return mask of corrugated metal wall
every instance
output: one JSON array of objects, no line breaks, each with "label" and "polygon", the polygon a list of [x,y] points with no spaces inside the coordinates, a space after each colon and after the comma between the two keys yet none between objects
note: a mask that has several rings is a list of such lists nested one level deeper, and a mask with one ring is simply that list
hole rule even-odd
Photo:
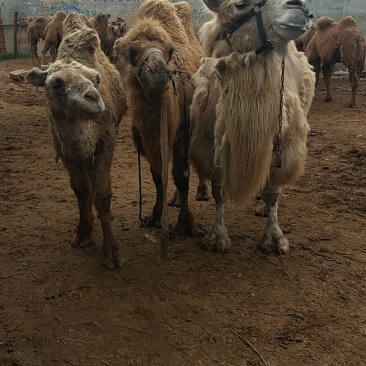
[{"label": "corrugated metal wall", "polygon": [[[119,15],[126,20],[128,25],[132,24],[136,10],[142,0],[4,0],[0,2],[0,8],[3,21],[6,48],[7,52],[14,52],[14,14],[18,11],[18,18],[20,22],[20,26],[18,32],[18,53],[23,54],[28,53],[28,44],[26,30],[26,25],[30,19],[40,15],[50,16],[60,9],[67,13],[74,11],[80,12],[88,16],[92,16],[99,12],[112,14],[112,21]],[[366,37],[366,0],[307,0],[308,6],[315,16],[315,20],[324,15],[328,15],[336,20],[338,20],[346,15],[352,15],[357,21],[362,32]],[[202,0],[187,0],[192,4],[194,19],[194,25],[196,32],[203,23],[211,18],[211,14],[208,11]],[[178,0],[170,0],[174,2]]]}]

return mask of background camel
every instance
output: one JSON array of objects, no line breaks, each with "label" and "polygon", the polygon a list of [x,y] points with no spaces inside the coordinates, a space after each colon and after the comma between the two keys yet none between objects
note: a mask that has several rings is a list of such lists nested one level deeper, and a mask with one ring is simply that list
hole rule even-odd
[{"label": "background camel", "polygon": [[[206,5],[216,16],[202,27],[200,37],[206,57],[194,77],[196,88],[191,106],[192,136],[190,144],[190,159],[201,175],[211,180],[213,197],[216,203],[216,217],[203,243],[204,249],[224,252],[230,249],[231,244],[223,219],[225,202],[229,197],[236,205],[244,205],[260,191],[268,213],[268,224],[258,245],[259,249],[266,252],[286,253],[289,249],[289,244],[277,221],[277,201],[283,185],[299,177],[303,171],[306,154],[306,144],[308,129],[307,116],[314,94],[314,76],[303,53],[297,51],[293,40],[300,36],[311,24],[305,1],[301,2],[301,7],[283,0],[267,0],[261,9],[254,0],[239,3],[234,0],[205,0]],[[260,15],[265,28],[259,31],[260,22],[253,15],[253,7]],[[262,38],[270,39],[272,44],[263,44]],[[236,28],[240,18],[247,19]],[[281,65],[284,59],[283,77]]]},{"label": "background camel", "polygon": [[[189,169],[188,160],[188,155],[190,120],[188,108],[192,100],[193,88],[190,77],[197,69],[202,52],[201,46],[197,43],[196,47],[192,47],[192,41],[186,30],[193,24],[183,24],[177,13],[174,5],[165,0],[148,0],[141,4],[137,12],[136,21],[123,37],[117,40],[115,44],[116,66],[125,77],[131,110],[132,128],[135,145],[139,148],[148,161],[156,189],[156,200],[151,215],[145,219],[145,225],[152,227],[161,227],[164,196],[162,177],[162,165],[161,150],[167,148],[170,157],[172,156],[174,182],[178,190],[180,199],[180,209],[177,226],[177,232],[192,234],[195,228],[194,220],[188,206]],[[168,125],[168,146],[163,146],[160,142],[161,125],[166,117]],[[184,21],[191,22],[192,17]],[[187,2],[186,6],[191,8]]]},{"label": "background camel", "polygon": [[62,38],[63,31],[62,27],[62,23],[66,17],[66,13],[62,11],[57,11],[54,15],[51,20],[46,26],[45,31],[45,40],[44,45],[42,51],[42,64],[45,64],[46,56],[45,56],[48,50],[51,57],[51,61],[54,62],[56,58],[58,48],[61,42]]},{"label": "background camel", "polygon": [[352,88],[350,101],[347,106],[354,107],[356,95],[360,79],[365,63],[365,40],[357,26],[355,19],[350,16],[346,16],[338,22],[329,17],[325,16],[318,19],[316,30],[313,36],[306,47],[305,52],[310,64],[314,66],[316,74],[316,81],[318,85],[319,80],[320,70],[322,71],[326,88],[326,93],[325,102],[333,101],[330,90],[330,82],[333,72],[335,63],[341,62],[347,67]]},{"label": "background camel", "polygon": [[112,193],[110,172],[115,144],[117,128],[127,109],[125,93],[118,73],[100,48],[100,41],[96,31],[88,27],[85,16],[71,12],[64,21],[64,37],[58,51],[57,60],[46,70],[34,69],[27,74],[26,79],[37,86],[44,85],[46,89],[48,115],[54,147],[69,174],[72,188],[78,200],[80,218],[76,229],[76,233],[71,245],[85,247],[92,243],[93,215],[92,207],[94,203],[101,222],[104,238],[104,251],[103,264],[109,268],[123,265],[123,260],[119,250],[119,245],[112,232],[110,206]]},{"label": "background camel", "polygon": [[302,35],[296,39],[295,40],[295,44],[298,51],[306,52],[305,51],[307,46],[309,42],[312,38],[316,30],[316,24],[312,24],[308,30]]},{"label": "background camel", "polygon": [[32,60],[32,64],[35,65],[35,59],[38,63],[40,66],[40,60],[38,56],[37,46],[40,39],[45,40],[45,28],[52,18],[47,18],[42,16],[38,16],[37,18],[31,21],[28,25],[27,30],[28,34],[29,50]]}]

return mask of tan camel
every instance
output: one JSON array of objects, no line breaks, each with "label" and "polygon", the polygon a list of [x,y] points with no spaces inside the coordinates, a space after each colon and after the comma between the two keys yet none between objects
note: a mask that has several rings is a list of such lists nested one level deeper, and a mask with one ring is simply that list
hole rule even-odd
[{"label": "tan camel", "polygon": [[[177,231],[182,233],[191,234],[195,231],[195,223],[188,206],[189,167],[188,162],[188,152],[190,121],[188,108],[192,100],[193,88],[190,77],[197,69],[202,55],[202,49],[199,44],[193,49],[190,37],[176,12],[174,5],[165,0],[149,0],[141,3],[136,16],[136,21],[122,38],[117,40],[114,47],[117,67],[125,77],[131,110],[132,126],[134,141],[148,161],[156,189],[156,200],[151,215],[145,219],[145,225],[152,227],[161,227],[161,218],[163,210],[164,195],[162,177],[162,165],[161,150],[167,148],[173,164],[173,177],[180,196],[180,209],[177,226]],[[161,146],[160,141],[161,124],[165,120],[165,112],[168,125],[168,146]],[[186,2],[187,7],[191,6]]]},{"label": "tan camel", "polygon": [[233,0],[205,0],[206,6],[215,13],[214,19],[203,26],[200,37],[206,57],[194,78],[196,88],[191,106],[192,132],[190,147],[190,159],[201,175],[211,180],[213,197],[216,203],[216,217],[203,243],[203,249],[224,252],[230,250],[231,243],[223,221],[225,204],[229,198],[238,206],[245,205],[260,192],[268,213],[268,224],[258,245],[259,249],[265,252],[286,253],[289,249],[289,243],[277,221],[277,202],[283,185],[296,179],[302,174],[306,155],[306,144],[308,129],[307,116],[314,94],[314,75],[303,53],[297,51],[293,40],[300,36],[310,25],[309,14],[305,1],[269,0],[251,0],[240,2]]},{"label": "tan camel", "polygon": [[92,207],[94,203],[101,222],[104,237],[103,252],[104,250],[103,263],[108,268],[123,266],[123,258],[119,251],[119,244],[113,234],[110,208],[112,193],[110,173],[118,126],[127,109],[126,96],[118,72],[102,51],[97,33],[94,29],[89,28],[85,17],[77,13],[70,13],[63,22],[64,30],[63,39],[58,51],[57,60],[46,70],[34,69],[26,74],[26,79],[35,85],[46,86],[47,108],[53,143],[57,154],[61,159],[70,176],[71,186],[78,200],[80,218],[71,245],[83,247],[92,244],[93,217]]},{"label": "tan camel", "polygon": [[333,74],[334,64],[341,62],[347,67],[352,88],[350,101],[347,106],[352,108],[356,105],[355,101],[360,79],[365,63],[365,51],[366,47],[365,40],[357,26],[355,19],[351,16],[347,16],[336,22],[330,17],[324,16],[319,19],[317,23],[316,31],[306,47],[305,53],[308,58],[310,64],[314,66],[316,74],[316,82],[318,85],[320,72],[322,70],[324,80],[326,88],[326,93],[325,102],[333,101],[330,90],[330,81]]},{"label": "tan camel", "polygon": [[39,16],[29,23],[27,29],[28,34],[29,52],[31,56],[32,60],[32,64],[35,65],[35,61],[36,59],[39,66],[41,63],[38,55],[37,46],[40,39],[45,40],[45,28],[52,18],[42,17],[44,16]]},{"label": "tan camel", "polygon": [[56,58],[58,48],[61,42],[63,32],[62,27],[62,23],[66,17],[66,13],[62,11],[57,11],[54,15],[51,20],[46,26],[45,31],[45,40],[44,45],[42,51],[42,64],[46,64],[46,54],[48,50],[51,57],[51,62],[54,62]]}]

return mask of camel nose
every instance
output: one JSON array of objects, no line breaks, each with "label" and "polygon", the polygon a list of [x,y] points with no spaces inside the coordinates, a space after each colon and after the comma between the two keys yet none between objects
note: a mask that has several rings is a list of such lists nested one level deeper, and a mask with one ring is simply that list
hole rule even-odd
[{"label": "camel nose", "polygon": [[90,89],[86,91],[83,96],[84,98],[85,99],[90,102],[98,102],[99,98],[100,98],[100,94],[95,90]]}]

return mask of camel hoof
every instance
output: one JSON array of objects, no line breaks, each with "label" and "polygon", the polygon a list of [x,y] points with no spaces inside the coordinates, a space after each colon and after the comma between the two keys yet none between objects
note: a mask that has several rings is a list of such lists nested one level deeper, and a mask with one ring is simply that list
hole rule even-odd
[{"label": "camel hoof", "polygon": [[332,102],[333,101],[331,96],[327,96],[324,100],[324,102]]},{"label": "camel hoof", "polygon": [[152,228],[161,229],[162,227],[160,220],[156,219],[153,215],[152,215],[145,217],[145,219],[140,223],[140,227],[145,227]]},{"label": "camel hoof", "polygon": [[287,253],[289,250],[289,244],[288,240],[283,233],[279,226],[277,225],[272,225],[266,228],[260,241],[257,247],[261,252],[269,254],[269,253],[273,253],[281,255]]},{"label": "camel hoof", "polygon": [[197,229],[193,216],[191,212],[186,216],[182,218],[179,214],[178,221],[176,227],[176,231],[179,235],[183,235],[194,236],[197,231]]},{"label": "camel hoof", "polygon": [[71,247],[76,247],[85,248],[93,244],[93,240],[90,238],[81,239],[75,238],[71,243]]},{"label": "camel hoof", "polygon": [[216,235],[212,233],[213,234],[208,234],[204,239],[200,246],[203,250],[216,252],[222,254],[220,253],[230,252],[231,250],[231,246],[232,244],[230,239],[226,234],[222,237]]},{"label": "camel hoof", "polygon": [[209,199],[207,191],[197,191],[196,195],[195,197],[196,201],[208,201]]},{"label": "camel hoof", "polygon": [[110,254],[104,254],[103,258],[103,262],[102,262],[105,267],[109,269],[112,269],[116,267],[118,268],[122,268],[124,265],[126,261],[122,254],[118,253],[114,255]]}]

